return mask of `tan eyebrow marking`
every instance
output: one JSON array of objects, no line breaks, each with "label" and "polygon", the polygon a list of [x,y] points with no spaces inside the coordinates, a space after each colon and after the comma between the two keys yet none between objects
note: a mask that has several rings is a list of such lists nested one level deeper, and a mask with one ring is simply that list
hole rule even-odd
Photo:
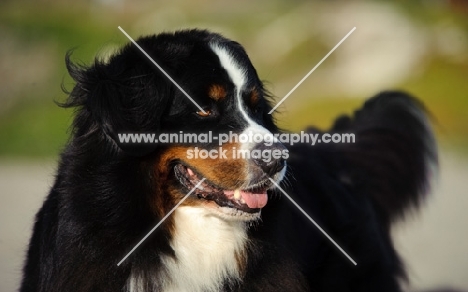
[{"label": "tan eyebrow marking", "polygon": [[227,94],[225,88],[222,86],[218,84],[214,84],[210,86],[208,92],[208,96],[216,101],[220,100],[226,97]]},{"label": "tan eyebrow marking", "polygon": [[259,94],[258,90],[254,87],[252,90],[252,91],[250,95],[250,103],[253,107],[254,106],[258,103],[259,99]]}]

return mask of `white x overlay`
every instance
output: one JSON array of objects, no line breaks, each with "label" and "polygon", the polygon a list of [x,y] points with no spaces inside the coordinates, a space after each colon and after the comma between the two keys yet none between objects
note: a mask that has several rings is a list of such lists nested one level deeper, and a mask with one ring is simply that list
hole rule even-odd
[{"label": "white x overlay", "polygon": [[[120,266],[143,242],[167,219],[187,198],[191,193],[197,189],[206,178],[204,178],[180,200],[178,204],[165,215],[145,236],[135,245],[131,251],[127,253],[117,265]],[[341,45],[356,28],[355,26],[323,59],[300,80],[298,84],[292,88],[288,94],[280,100],[277,104],[268,114],[270,114],[278,108],[314,71]],[[205,112],[178,84],[169,74],[165,72],[161,66],[156,62],[118,25],[119,30],[155,65],[188,99],[204,113]],[[272,179],[269,178],[280,191],[313,223],[349,260],[355,265],[358,265],[323,229],[287,194],[273,179]]]},{"label": "white x overlay", "polygon": [[333,52],[346,40],[351,33],[353,33],[356,28],[355,26],[336,46],[326,55],[322,59],[319,63],[308,72],[291,90],[284,96],[268,114],[272,114],[292,93],[313,73]]}]

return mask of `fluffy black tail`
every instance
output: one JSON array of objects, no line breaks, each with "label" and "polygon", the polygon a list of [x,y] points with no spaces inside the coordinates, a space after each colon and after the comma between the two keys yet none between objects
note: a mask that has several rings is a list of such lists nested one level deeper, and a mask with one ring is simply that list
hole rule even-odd
[{"label": "fluffy black tail", "polygon": [[418,206],[429,190],[429,181],[433,176],[438,163],[437,148],[424,106],[416,99],[403,92],[388,91],[381,93],[367,101],[362,108],[356,111],[353,117],[344,116],[337,119],[331,132],[355,133],[355,143],[339,145],[340,150],[345,154],[347,173],[344,180],[352,184],[357,190],[372,197],[385,220],[390,223],[402,215],[406,209]]}]

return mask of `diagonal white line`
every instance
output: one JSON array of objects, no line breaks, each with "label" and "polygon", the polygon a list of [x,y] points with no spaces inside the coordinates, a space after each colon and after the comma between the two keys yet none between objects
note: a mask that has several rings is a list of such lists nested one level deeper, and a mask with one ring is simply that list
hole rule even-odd
[{"label": "diagonal white line", "polygon": [[353,33],[356,28],[357,27],[354,27],[334,48],[313,68],[300,80],[298,84],[287,93],[268,114],[272,114],[272,112],[276,110],[303,82],[308,78],[310,74],[311,74],[329,57],[348,37],[352,33]]},{"label": "diagonal white line", "polygon": [[188,95],[181,86],[179,86],[177,82],[167,73],[163,69],[163,68],[152,59],[126,32],[119,26],[118,25],[118,29],[136,46],[153,64],[171,81],[187,98],[205,114],[207,113]]},{"label": "diagonal white line", "polygon": [[194,186],[195,187],[190,190],[190,192],[185,195],[174,208],[165,215],[156,226],[151,229],[146,236],[142,238],[128,254],[116,265],[119,266],[147,239],[164,221],[180,206],[195,189],[197,189],[206,178],[204,178]]},{"label": "diagonal white line", "polygon": [[341,251],[354,265],[358,265],[357,264],[341,247],[320,227],[320,225],[315,222],[299,205],[282,189],[273,179],[269,178],[282,193],[299,209],[321,232]]}]

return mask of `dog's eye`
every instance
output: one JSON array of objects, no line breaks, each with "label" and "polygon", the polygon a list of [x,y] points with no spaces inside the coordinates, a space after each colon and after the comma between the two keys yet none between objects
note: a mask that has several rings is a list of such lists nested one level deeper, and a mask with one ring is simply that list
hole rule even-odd
[{"label": "dog's eye", "polygon": [[201,117],[207,117],[211,115],[212,114],[211,110],[205,109],[203,113],[203,111],[197,111],[196,114]]}]

